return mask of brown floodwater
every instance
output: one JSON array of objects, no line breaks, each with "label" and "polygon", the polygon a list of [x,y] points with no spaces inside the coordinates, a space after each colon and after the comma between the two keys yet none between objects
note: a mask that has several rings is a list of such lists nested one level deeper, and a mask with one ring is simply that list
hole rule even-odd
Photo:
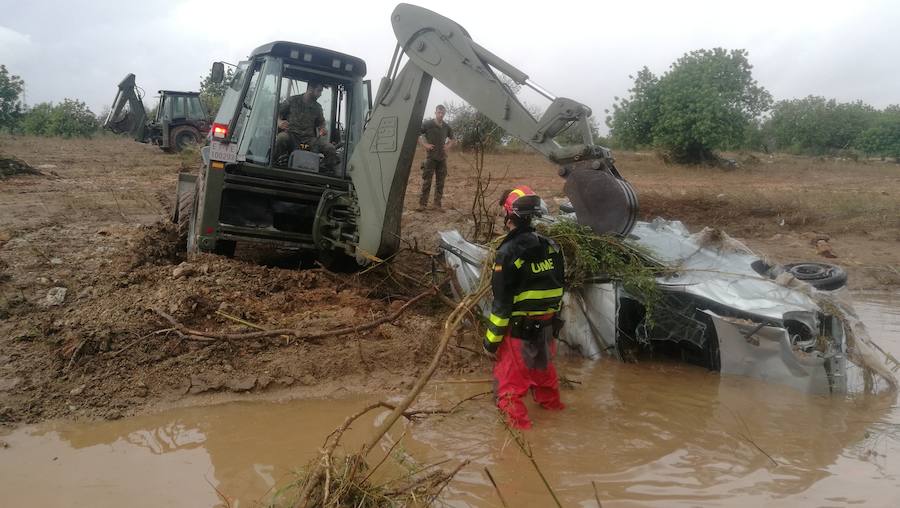
[{"label": "brown floodwater", "polygon": [[[565,361],[560,367],[565,376],[581,383],[563,393],[568,409],[554,414],[529,406],[536,427],[525,434],[535,461],[564,506],[595,507],[597,495],[605,507],[758,506],[900,506],[900,410],[893,395],[815,396],[746,378],[717,375],[695,367],[666,363],[621,364],[613,361]],[[173,410],[111,422],[89,423],[58,422],[22,428],[0,437],[9,447],[0,448],[0,506],[222,506],[245,507],[262,504],[316,453],[326,435],[375,396],[283,402],[245,402]],[[502,506],[484,471],[489,468],[509,506],[526,507],[555,505],[534,467],[498,421],[488,396],[465,403],[457,414],[396,426],[384,448],[399,439],[384,474],[397,471],[400,458],[424,464],[447,460],[446,468],[468,458],[471,462],[445,490],[442,500],[452,506]],[[875,341],[900,358],[900,295],[869,293],[856,295],[856,307]],[[447,407],[457,400],[491,389],[487,383],[432,383],[420,400],[422,406]],[[344,441],[349,449],[361,443],[381,414],[359,421]]]}]

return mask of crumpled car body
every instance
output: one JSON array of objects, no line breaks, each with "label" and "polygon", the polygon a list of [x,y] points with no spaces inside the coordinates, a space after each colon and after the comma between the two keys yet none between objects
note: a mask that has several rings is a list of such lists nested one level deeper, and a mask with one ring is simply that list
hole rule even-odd
[{"label": "crumpled car body", "polygon": [[[641,248],[647,261],[667,268],[656,280],[663,294],[663,304],[655,306],[650,320],[641,299],[631,294],[616,280],[592,282],[566,292],[561,315],[566,324],[558,339],[573,352],[592,359],[608,356],[627,361],[648,354],[673,358],[727,374],[748,376],[813,393],[848,393],[848,371],[854,367],[847,359],[847,325],[842,318],[823,309],[815,296],[820,293],[807,284],[781,275],[739,242],[716,230],[707,229],[692,236],[680,222],[657,219],[652,222],[638,222],[625,241]],[[468,242],[456,231],[440,232],[440,243],[447,265],[453,270],[458,288],[466,294],[478,286],[482,263],[488,251],[482,246]],[[484,301],[481,310],[487,314],[490,302]]]}]

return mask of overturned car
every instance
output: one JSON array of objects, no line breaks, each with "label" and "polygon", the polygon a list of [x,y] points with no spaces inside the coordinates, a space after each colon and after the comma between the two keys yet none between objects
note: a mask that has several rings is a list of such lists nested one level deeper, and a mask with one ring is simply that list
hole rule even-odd
[{"label": "overturned car", "polygon": [[[814,393],[844,393],[857,390],[856,374],[865,372],[878,374],[893,387],[897,381],[872,352],[871,343],[847,299],[846,273],[838,267],[814,262],[779,266],[766,262],[740,243],[720,231],[707,228],[693,236],[680,222],[657,219],[652,222],[638,222],[623,242],[637,247],[648,264],[665,267],[655,281],[663,296],[653,309],[650,320],[644,302],[617,280],[597,280],[566,292],[561,313],[566,325],[558,338],[571,352],[593,360],[606,355],[628,362],[645,356],[674,358],[724,373],[749,376]],[[466,241],[457,231],[440,232],[440,244],[447,266],[454,272],[458,290],[468,293],[477,287],[487,248]],[[546,218],[541,221],[574,220],[571,209],[563,205],[561,218]],[[490,302],[482,302],[482,310],[487,312]]]}]

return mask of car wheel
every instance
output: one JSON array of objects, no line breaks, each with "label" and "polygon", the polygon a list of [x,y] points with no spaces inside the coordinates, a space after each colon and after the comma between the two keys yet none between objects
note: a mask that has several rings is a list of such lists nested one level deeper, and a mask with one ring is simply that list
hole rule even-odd
[{"label": "car wheel", "polygon": [[784,269],[798,279],[807,282],[815,288],[821,290],[836,290],[846,285],[848,277],[846,271],[842,268],[838,266],[825,263],[811,262],[795,263],[784,265]]},{"label": "car wheel", "polygon": [[361,267],[353,256],[347,255],[346,253],[333,250],[327,250],[318,252],[318,260],[321,265],[330,271],[341,273],[352,273],[358,271]]}]

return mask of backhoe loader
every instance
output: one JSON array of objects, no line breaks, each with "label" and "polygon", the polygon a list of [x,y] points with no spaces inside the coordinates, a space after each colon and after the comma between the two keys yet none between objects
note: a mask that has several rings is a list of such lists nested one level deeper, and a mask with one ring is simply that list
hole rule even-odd
[{"label": "backhoe loader", "polygon": [[165,151],[180,151],[190,143],[199,144],[207,136],[209,129],[209,115],[197,92],[186,92],[167,90],[161,90],[155,118],[148,121],[148,116],[143,104],[140,89],[136,84],[134,74],[128,74],[118,86],[118,91],[110,112],[102,126],[118,134],[128,133],[138,142],[155,144]]},{"label": "backhoe loader", "polygon": [[[578,212],[578,220],[600,233],[627,234],[636,221],[637,199],[630,185],[618,174],[609,150],[593,144],[588,119],[592,110],[577,101],[555,96],[531,81],[528,75],[476,43],[462,26],[428,9],[400,3],[390,16],[398,42],[386,77],[381,79],[376,96],[372,97],[364,60],[337,51],[280,40],[258,47],[236,69],[211,128],[210,145],[202,150],[203,162],[199,174],[180,174],[173,218],[185,236],[189,253],[204,251],[233,254],[236,242],[263,242],[298,251],[314,252],[324,265],[349,262],[363,264],[392,255],[399,247],[404,195],[432,80],[436,79],[496,123],[559,166],[559,174],[566,180],[564,188]],[[279,108],[291,97],[303,93],[311,80],[325,85],[319,102],[324,108],[326,140],[337,148],[340,164],[325,171],[319,154],[298,147],[287,157],[274,157],[275,141],[279,125]],[[545,113],[536,120],[499,76],[533,89],[550,101]],[[582,132],[582,143],[561,147],[553,137],[571,126]],[[221,80],[223,64],[213,65],[213,78]]]}]

